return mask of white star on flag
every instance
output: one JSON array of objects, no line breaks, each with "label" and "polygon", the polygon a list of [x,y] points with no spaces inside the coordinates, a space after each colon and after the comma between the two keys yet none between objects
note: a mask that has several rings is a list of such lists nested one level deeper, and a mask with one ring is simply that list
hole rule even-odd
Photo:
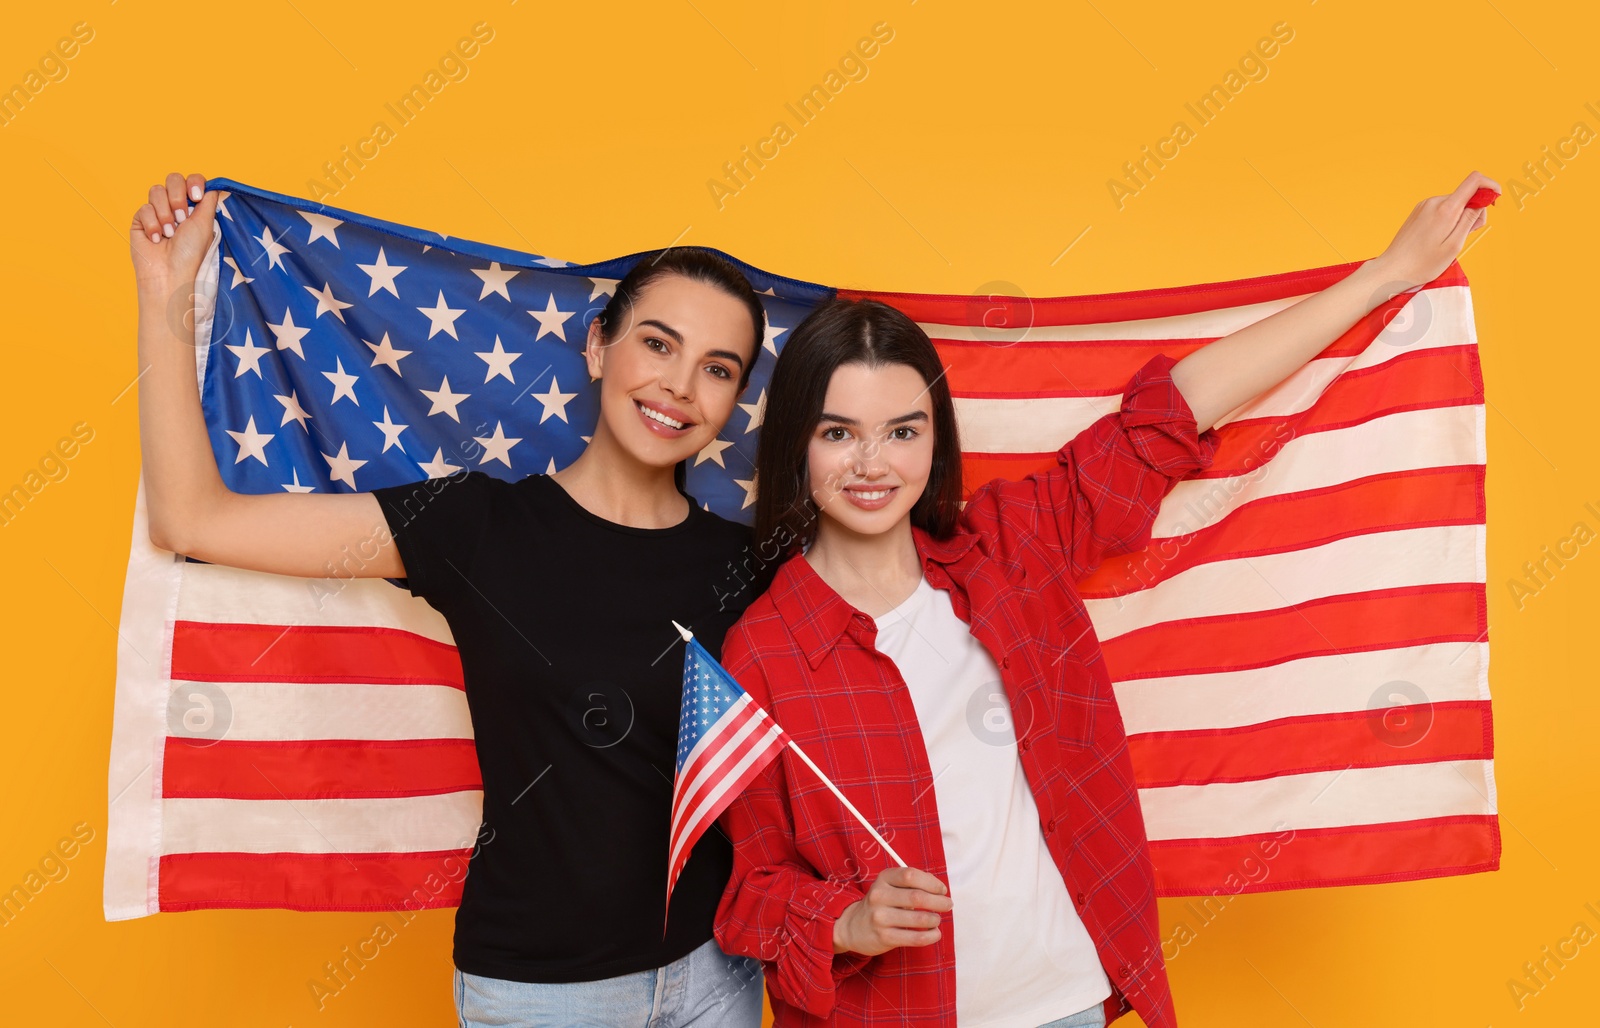
[{"label": "white star on flag", "polygon": [[483,300],[491,293],[497,293],[505,299],[510,300],[507,285],[512,277],[521,274],[519,270],[504,270],[498,262],[492,262],[489,269],[469,269],[482,280],[483,284],[482,290],[478,299]]},{"label": "white star on flag", "polygon": [[386,452],[393,446],[400,446],[399,433],[410,426],[403,424],[394,424],[390,418],[388,407],[384,405],[383,412],[383,421],[372,423],[384,433],[384,444],[380,453]]},{"label": "white star on flag", "polygon": [[371,366],[376,367],[381,364],[387,366],[398,376],[403,377],[398,362],[405,357],[410,355],[413,351],[396,349],[390,342],[389,333],[385,332],[379,344],[363,340],[366,345],[373,350],[374,354]]},{"label": "white star on flag", "polygon": [[346,442],[341,442],[339,453],[335,456],[320,454],[328,462],[330,469],[330,478],[335,481],[341,481],[346,483],[352,491],[357,488],[355,483],[354,472],[368,462],[348,457]]},{"label": "white star on flag", "polygon": [[380,288],[399,299],[399,295],[394,279],[401,273],[407,270],[406,266],[390,265],[387,261],[384,250],[380,246],[376,264],[357,264],[357,267],[370,277],[369,297],[375,294]]},{"label": "white star on flag", "polygon": [[720,467],[726,467],[723,458],[723,451],[732,446],[732,442],[717,438],[710,441],[697,455],[695,462],[696,466],[709,460],[714,462]]},{"label": "white star on flag", "polygon": [[286,307],[283,321],[278,324],[268,323],[268,327],[274,333],[277,350],[291,349],[304,360],[305,355],[301,346],[301,340],[309,333],[310,329],[297,326],[293,322],[292,311]]},{"label": "white star on flag", "polygon": [[246,428],[243,432],[228,430],[227,434],[241,447],[235,459],[235,463],[242,461],[247,457],[253,457],[265,465],[269,463],[264,453],[264,447],[275,435],[257,432],[253,415],[248,420]]},{"label": "white star on flag", "polygon": [[510,365],[523,354],[517,353],[510,353],[504,350],[500,337],[496,334],[493,351],[476,351],[475,355],[484,360],[487,366],[484,382],[488,382],[496,376],[501,376],[515,384]]},{"label": "white star on flag", "polygon": [[448,333],[453,338],[459,339],[454,323],[466,310],[447,307],[442,291],[439,291],[436,306],[432,308],[419,307],[415,308],[430,319],[430,327],[428,339],[432,339],[434,335],[441,331]]},{"label": "white star on flag", "polygon": [[272,352],[270,349],[254,345],[248,327],[245,334],[245,341],[242,346],[226,344],[226,348],[240,360],[235,372],[235,377],[239,377],[249,371],[255,373],[258,378],[262,377],[259,362],[262,355]]},{"label": "white star on flag", "polygon": [[443,412],[448,414],[451,418],[459,423],[460,419],[456,407],[471,395],[464,393],[452,393],[446,375],[437,391],[421,390],[419,391],[432,402],[432,406],[428,412],[429,416]]},{"label": "white star on flag", "polygon": [[289,396],[276,395],[274,398],[284,406],[285,410],[279,427],[286,425],[292,420],[298,422],[301,428],[309,431],[306,421],[312,416],[305,412],[298,401],[296,392],[292,390]]},{"label": "white star on flag", "polygon": [[281,255],[290,252],[288,248],[280,244],[273,239],[270,228],[263,228],[262,236],[256,241],[262,246],[269,261],[269,268],[276,268],[284,271],[281,261]]},{"label": "white star on flag", "polygon": [[317,297],[318,301],[314,317],[319,317],[325,313],[331,312],[343,323],[345,319],[341,311],[355,305],[337,300],[332,294],[332,290],[330,284],[324,283],[323,289],[319,291],[309,286],[304,287],[307,292]]},{"label": "white star on flag", "polygon": [[307,493],[315,491],[315,487],[311,485],[303,485],[298,482],[298,469],[292,469],[292,482],[288,484],[283,484],[282,487],[285,491],[293,493]]},{"label": "white star on flag", "polygon": [[509,468],[511,464],[509,453],[510,448],[520,442],[520,438],[509,438],[504,435],[501,422],[497,421],[494,434],[490,437],[474,437],[477,442],[484,446],[484,454],[478,463],[482,464],[492,460],[498,460]]},{"label": "white star on flag", "polygon": [[336,372],[321,372],[335,387],[330,406],[344,397],[348,397],[353,403],[359,406],[359,401],[352,389],[358,377],[345,372],[342,366],[342,359],[336,357]]},{"label": "white star on flag", "polygon": [[748,422],[744,432],[747,434],[761,427],[764,417],[764,412],[766,400],[766,391],[763,387],[760,391],[757,402],[753,404],[739,403],[738,406],[748,415]]},{"label": "white star on flag", "polygon": [[540,400],[544,408],[540,418],[541,424],[553,415],[567,422],[566,406],[569,401],[575,398],[578,394],[561,392],[556,377],[552,376],[550,388],[545,394],[531,393],[534,398]]},{"label": "white star on flag", "polygon": [[443,456],[442,448],[437,448],[432,460],[419,465],[430,479],[435,479],[445,477],[463,469],[461,465],[453,465],[447,462]]},{"label": "white star on flag", "polygon": [[539,322],[539,329],[535,341],[547,334],[554,334],[564,342],[568,340],[564,330],[564,324],[575,312],[558,310],[553,292],[551,293],[544,311],[531,310],[527,312]]},{"label": "white star on flag", "polygon": [[324,215],[300,210],[299,214],[310,224],[308,244],[313,243],[320,238],[330,241],[335,248],[339,248],[339,242],[336,233],[337,226],[343,225],[343,221]]}]

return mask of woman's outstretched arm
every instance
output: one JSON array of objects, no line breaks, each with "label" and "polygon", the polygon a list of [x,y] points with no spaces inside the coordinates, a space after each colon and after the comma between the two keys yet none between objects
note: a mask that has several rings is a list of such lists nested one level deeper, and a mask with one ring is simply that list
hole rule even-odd
[{"label": "woman's outstretched arm", "polygon": [[405,570],[377,500],[371,494],[239,494],[228,489],[220,476],[204,422],[196,376],[193,299],[198,268],[211,242],[218,192],[204,192],[204,176],[172,173],[163,184],[151,188],[149,201],[135,212],[129,235],[138,296],[139,419],[150,536],[155,545],[214,563],[287,575],[323,577],[338,573],[356,577],[405,577]]},{"label": "woman's outstretched arm", "polygon": [[1399,293],[1434,280],[1459,256],[1468,234],[1486,223],[1487,209],[1467,209],[1467,202],[1479,188],[1501,189],[1494,181],[1474,170],[1451,194],[1427,198],[1416,205],[1388,248],[1337,283],[1269,317],[1200,348],[1175,364],[1170,375],[1195,415],[1197,430],[1203,433],[1222,416],[1274,386],[1318,354],[1364,316]]}]

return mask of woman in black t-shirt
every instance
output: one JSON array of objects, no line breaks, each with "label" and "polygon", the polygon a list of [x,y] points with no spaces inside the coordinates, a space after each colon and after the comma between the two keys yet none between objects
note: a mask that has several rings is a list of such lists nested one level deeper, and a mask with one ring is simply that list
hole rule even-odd
[{"label": "woman in black t-shirt", "polygon": [[234,494],[219,476],[195,385],[192,321],[170,317],[169,297],[190,294],[210,241],[218,196],[200,176],[173,173],[135,213],[130,234],[139,297],[140,427],[151,542],[208,562],[285,575],[323,578],[330,561],[390,538],[354,575],[400,579],[447,617],[461,659],[483,777],[485,819],[457,913],[455,997],[461,1024],[760,1024],[762,984],[758,962],[724,954],[711,937],[715,908],[731,867],[731,849],[719,830],[702,837],[678,881],[663,938],[668,830],[681,684],[670,617],[684,622],[716,653],[723,634],[765,584],[728,571],[747,565],[749,530],[703,510],[682,490],[682,463],[716,439],[748,380],[765,332],[761,302],[739,270],[713,253],[678,248],[635,264],[589,329],[585,353],[590,375],[600,381],[600,415],[591,443],[567,469],[510,482],[477,471],[364,493]]}]

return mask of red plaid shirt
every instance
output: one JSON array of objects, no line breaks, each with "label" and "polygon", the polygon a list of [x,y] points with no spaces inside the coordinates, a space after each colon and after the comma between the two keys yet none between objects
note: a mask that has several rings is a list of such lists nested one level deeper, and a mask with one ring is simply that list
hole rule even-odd
[{"label": "red plaid shirt", "polygon": [[[914,527],[915,545],[929,584],[949,591],[953,608],[997,662],[1012,707],[1021,763],[1033,793],[1045,843],[1068,887],[1114,991],[1104,1004],[1107,1021],[1135,1009],[1150,1028],[1175,1028],[1176,1020],[1162,957],[1152,867],[1122,721],[1097,639],[1074,583],[1106,557],[1146,548],[1159,503],[1178,480],[1212,463],[1216,434],[1197,435],[1193,413],[1169,376],[1174,357],[1153,356],[1128,382],[1120,410],[1097,420],[1058,451],[1058,466],[1015,482],[995,480],[971,493],[955,534],[941,541]],[[761,958],[777,1026],[947,1024],[955,1023],[955,937],[948,913],[936,945],[893,949],[874,957],[832,951],[834,921],[892,861],[806,766],[787,749],[729,805],[720,822],[735,844],[735,868],[719,908],[715,936],[725,951]],[[771,589],[753,603],[725,638],[721,657],[726,668],[803,748],[909,864],[948,880],[931,771],[913,703],[894,662],[875,650],[875,620],[851,607],[797,555],[778,568]],[[1019,909],[1016,923],[1027,926],[1030,912]]]}]

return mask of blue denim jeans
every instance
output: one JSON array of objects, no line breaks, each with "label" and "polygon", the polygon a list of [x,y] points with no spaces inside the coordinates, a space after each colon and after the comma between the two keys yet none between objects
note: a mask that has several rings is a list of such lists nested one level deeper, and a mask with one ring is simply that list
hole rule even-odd
[{"label": "blue denim jeans", "polygon": [[1072,1015],[1058,1019],[1041,1026],[1039,1028],[1103,1028],[1106,1024],[1102,1002],[1097,1002],[1092,1006]]},{"label": "blue denim jeans", "polygon": [[513,1028],[684,1028],[760,1028],[764,982],[760,963],[753,958],[726,955],[713,939],[676,961],[659,968],[593,981],[569,983],[524,983],[454,972],[454,991],[459,1027],[509,1026]]}]

